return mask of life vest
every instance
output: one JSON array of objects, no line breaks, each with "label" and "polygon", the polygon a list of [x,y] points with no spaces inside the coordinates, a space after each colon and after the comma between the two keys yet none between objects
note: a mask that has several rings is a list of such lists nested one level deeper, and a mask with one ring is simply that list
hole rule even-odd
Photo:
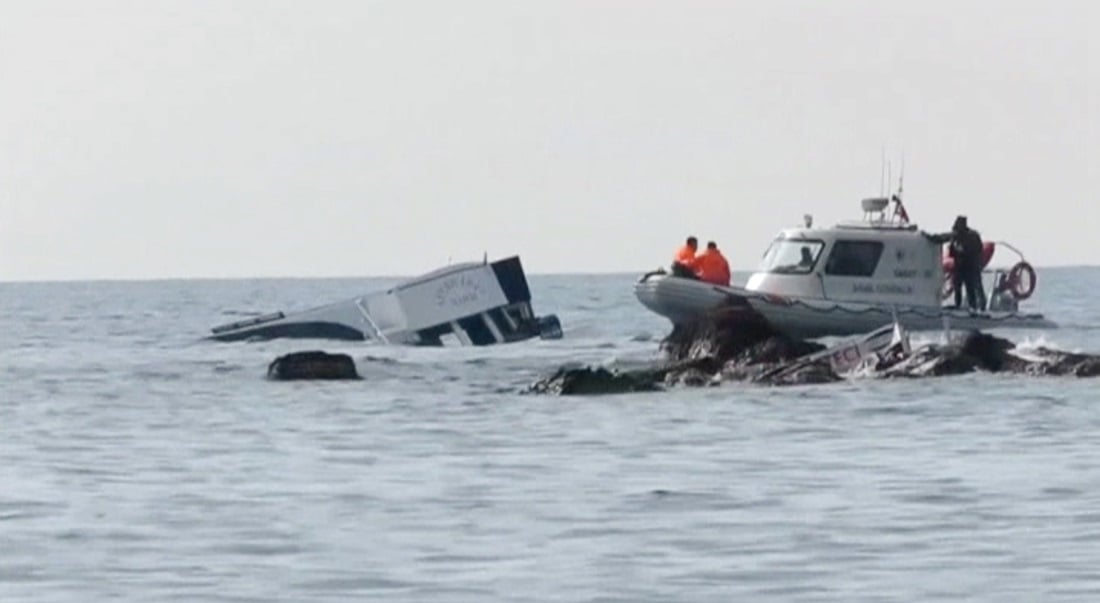
[{"label": "life vest", "polygon": [[708,250],[696,259],[696,274],[700,280],[711,283],[725,286],[729,285],[731,276],[728,263],[719,250]]},{"label": "life vest", "polygon": [[693,266],[696,259],[697,259],[695,250],[685,244],[679,248],[674,257],[674,261],[689,266]]}]

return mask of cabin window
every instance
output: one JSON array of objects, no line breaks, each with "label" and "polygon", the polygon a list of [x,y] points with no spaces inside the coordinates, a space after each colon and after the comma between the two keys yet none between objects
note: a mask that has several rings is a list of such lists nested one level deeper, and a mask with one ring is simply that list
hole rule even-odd
[{"label": "cabin window", "polygon": [[824,246],[823,242],[815,240],[779,238],[775,240],[764,254],[759,271],[764,272],[786,274],[804,274],[812,271]]},{"label": "cabin window", "polygon": [[870,277],[874,274],[882,254],[884,246],[882,242],[876,241],[836,241],[833,246],[825,266],[825,273],[833,276]]},{"label": "cabin window", "polygon": [[458,320],[457,322],[462,329],[464,329],[472,344],[477,345],[489,345],[497,342],[496,338],[485,322],[482,314],[475,314]]},{"label": "cabin window", "polygon": [[486,313],[496,326],[498,331],[503,334],[509,334],[515,331],[517,329],[512,325],[514,324],[505,313],[504,309],[497,307],[486,311]]}]

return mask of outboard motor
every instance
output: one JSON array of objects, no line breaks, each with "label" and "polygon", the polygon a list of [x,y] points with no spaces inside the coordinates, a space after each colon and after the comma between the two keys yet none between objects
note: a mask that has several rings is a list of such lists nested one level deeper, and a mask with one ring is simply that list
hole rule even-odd
[{"label": "outboard motor", "polygon": [[552,340],[561,339],[563,335],[560,321],[556,315],[551,314],[542,317],[538,317],[536,323],[538,333],[540,338],[546,340]]}]

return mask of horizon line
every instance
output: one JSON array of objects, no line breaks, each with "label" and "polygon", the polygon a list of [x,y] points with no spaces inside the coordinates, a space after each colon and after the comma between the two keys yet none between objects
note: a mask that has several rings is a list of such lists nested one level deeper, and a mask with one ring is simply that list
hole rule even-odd
[{"label": "horizon line", "polygon": [[[192,276],[72,277],[33,279],[11,279],[0,277],[0,285],[9,284],[51,284],[74,283],[124,283],[182,281],[220,281],[243,280],[337,280],[360,279],[405,279],[416,278],[420,274],[388,274],[368,275],[345,274],[343,275],[262,275],[240,276]],[[569,272],[555,271],[524,271],[527,277],[588,276],[619,276],[635,274],[643,274],[648,271],[599,270],[595,271],[573,271]],[[1037,270],[1100,269],[1100,264],[1054,264],[1056,265],[1034,266]],[[732,270],[731,274],[752,274],[756,270]]]}]

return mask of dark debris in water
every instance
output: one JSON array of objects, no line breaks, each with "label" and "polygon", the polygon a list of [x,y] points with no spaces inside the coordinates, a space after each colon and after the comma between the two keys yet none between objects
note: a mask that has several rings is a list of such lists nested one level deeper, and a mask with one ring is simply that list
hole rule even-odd
[{"label": "dark debris in water", "polygon": [[611,394],[651,391],[660,390],[652,375],[645,371],[629,371],[625,372],[613,371],[600,367],[583,367],[581,368],[561,368],[553,375],[536,383],[529,389],[529,393],[564,395],[588,395]]},{"label": "dark debris in water", "polygon": [[351,357],[346,354],[332,354],[321,351],[307,351],[288,354],[278,357],[268,366],[268,379],[277,380],[357,380],[361,378]]},{"label": "dark debris in water", "polygon": [[374,356],[370,355],[366,355],[361,358],[362,361],[366,363],[376,363],[390,365],[394,365],[400,363],[397,359],[390,357]]}]

